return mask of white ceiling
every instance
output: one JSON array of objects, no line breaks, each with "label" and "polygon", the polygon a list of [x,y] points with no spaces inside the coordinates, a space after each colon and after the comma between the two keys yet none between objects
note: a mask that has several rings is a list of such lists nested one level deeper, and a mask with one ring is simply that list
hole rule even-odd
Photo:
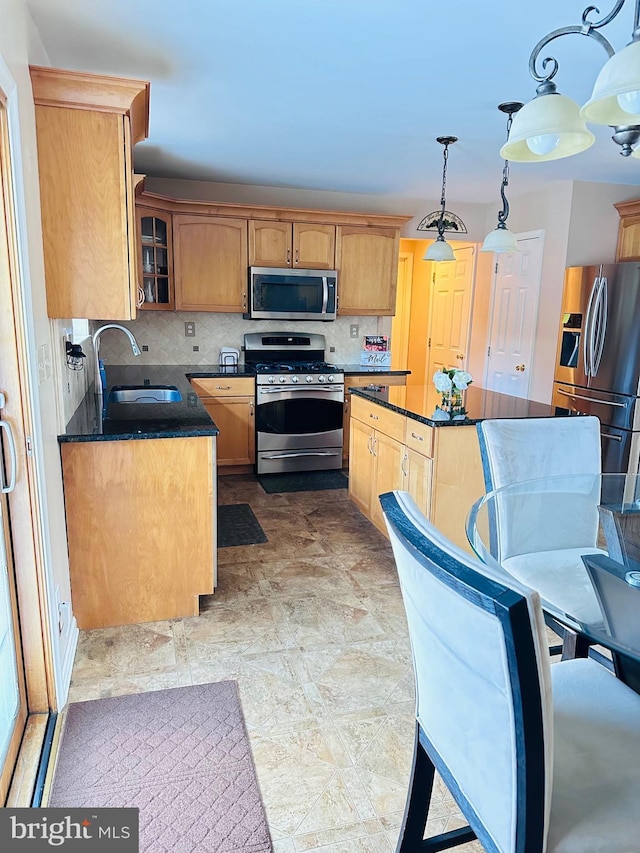
[{"label": "white ceiling", "polygon": [[[423,0],[92,0],[27,0],[51,63],[59,67],[151,80],[150,138],[135,148],[135,168],[151,176],[416,198],[439,198],[443,149],[434,141],[437,135],[456,135],[460,141],[450,149],[447,201],[490,202],[497,199],[502,167],[498,152],[506,133],[506,117],[496,109],[500,101],[530,100],[536,88],[528,73],[528,57],[534,44],[553,28],[579,23],[586,0],[538,0],[534,5],[518,0],[453,0],[437,3]],[[621,157],[606,128],[595,128],[597,143],[582,155],[546,164],[511,164],[510,192],[514,197],[548,180],[567,179],[640,185],[640,160]],[[556,81],[561,92],[584,104],[607,55],[594,40],[572,34],[554,42],[551,48],[561,64]],[[603,32],[618,50],[630,40],[634,11],[631,2]],[[601,14],[608,14],[614,2],[607,0]]]}]

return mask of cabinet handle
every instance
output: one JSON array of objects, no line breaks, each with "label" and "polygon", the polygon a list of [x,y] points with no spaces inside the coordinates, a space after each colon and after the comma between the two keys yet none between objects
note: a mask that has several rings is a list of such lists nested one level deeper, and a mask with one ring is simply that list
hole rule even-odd
[{"label": "cabinet handle", "polygon": [[373,448],[373,453],[374,457],[377,457],[376,446],[378,442],[378,440],[377,438],[373,438],[372,446]]},{"label": "cabinet handle", "polygon": [[373,453],[372,446],[373,435],[370,434],[368,440],[367,446],[370,453],[371,454]]},{"label": "cabinet handle", "polygon": [[246,291],[243,291],[242,298],[242,306],[244,311],[246,311],[247,307],[247,295]]},{"label": "cabinet handle", "polygon": [[287,257],[286,261],[288,267],[289,266],[291,265],[291,250],[289,247],[287,250]]},{"label": "cabinet handle", "polygon": [[402,460],[401,467],[401,471],[404,477],[405,477],[409,474],[408,473],[405,467],[405,464],[408,460],[408,455],[405,451],[405,453]]},{"label": "cabinet handle", "polygon": [[294,260],[295,265],[298,265],[299,261],[299,251],[300,250],[296,249],[295,254],[295,262]]},{"label": "cabinet handle", "polygon": [[376,420],[380,419],[379,418],[378,416],[373,414],[374,413],[370,413],[370,418]]},{"label": "cabinet handle", "polygon": [[137,307],[141,307],[144,304],[145,300],[145,296],[143,288],[139,285],[137,286],[138,294]]},{"label": "cabinet handle", "polygon": [[250,409],[250,417],[253,417],[254,415],[254,403],[253,401],[249,403]]},{"label": "cabinet handle", "polygon": [[228,385],[226,386],[216,385],[216,390],[231,390],[232,386]]},{"label": "cabinet handle", "polygon": [[412,438],[417,440],[422,441],[424,440],[423,436],[418,435],[413,432],[411,432],[411,436]]}]

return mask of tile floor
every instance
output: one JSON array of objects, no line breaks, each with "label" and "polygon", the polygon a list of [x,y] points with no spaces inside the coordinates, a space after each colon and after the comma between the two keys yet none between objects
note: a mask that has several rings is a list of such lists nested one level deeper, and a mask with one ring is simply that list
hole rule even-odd
[{"label": "tile floor", "polygon": [[[390,544],[349,501],[346,490],[266,494],[252,475],[219,477],[219,503],[249,503],[269,539],[268,543],[219,550],[219,586],[216,594],[202,599],[201,615],[192,618],[81,632],[69,699],[73,701],[228,679],[237,679],[275,852],[386,853],[394,851],[405,802],[412,753],[414,722],[413,678],[405,618]],[[431,834],[465,824],[443,783],[438,782],[428,830]],[[481,853],[483,847],[477,842],[457,848],[462,853]]]}]

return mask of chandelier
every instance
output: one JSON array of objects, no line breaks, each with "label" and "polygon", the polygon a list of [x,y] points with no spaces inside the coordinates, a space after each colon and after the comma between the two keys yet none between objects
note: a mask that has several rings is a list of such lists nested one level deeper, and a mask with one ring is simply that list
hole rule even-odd
[{"label": "chandelier", "polygon": [[[502,158],[518,162],[540,162],[563,158],[582,152],[594,143],[595,137],[584,122],[611,126],[614,130],[612,139],[621,146],[621,155],[640,158],[640,147],[636,147],[640,139],[640,0],[635,0],[634,23],[631,42],[617,53],[600,31],[618,15],[627,0],[617,0],[611,12],[598,21],[589,20],[590,14],[599,12],[596,6],[587,6],[582,15],[581,24],[556,29],[545,36],[534,47],[529,59],[529,73],[538,84],[535,97],[523,107],[515,118],[507,141],[500,151]],[[597,77],[591,98],[581,109],[576,102],[559,92],[553,79],[559,68],[558,61],[552,57],[543,58],[539,71],[537,61],[543,49],[553,40],[568,34],[579,34],[594,39],[603,47],[609,58]]]},{"label": "chandelier", "polygon": [[423,260],[427,260],[439,262],[456,260],[451,246],[444,238],[445,224],[446,196],[446,179],[448,156],[448,147],[457,141],[457,137],[449,136],[437,137],[436,141],[443,146],[443,166],[440,216],[437,225],[438,235],[435,241],[430,245],[425,254]]}]

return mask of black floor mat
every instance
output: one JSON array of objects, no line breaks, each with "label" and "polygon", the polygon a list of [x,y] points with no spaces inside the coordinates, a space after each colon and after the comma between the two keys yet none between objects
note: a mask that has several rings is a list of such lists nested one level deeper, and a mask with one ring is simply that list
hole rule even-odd
[{"label": "black floor mat", "polygon": [[323,490],[336,489],[346,489],[348,485],[348,477],[340,470],[330,470],[326,471],[312,471],[277,474],[258,475],[258,479],[265,492],[270,493]]},{"label": "black floor mat", "polygon": [[267,542],[268,539],[249,504],[243,503],[241,504],[219,505],[217,509],[217,524],[218,548],[256,544]]}]

